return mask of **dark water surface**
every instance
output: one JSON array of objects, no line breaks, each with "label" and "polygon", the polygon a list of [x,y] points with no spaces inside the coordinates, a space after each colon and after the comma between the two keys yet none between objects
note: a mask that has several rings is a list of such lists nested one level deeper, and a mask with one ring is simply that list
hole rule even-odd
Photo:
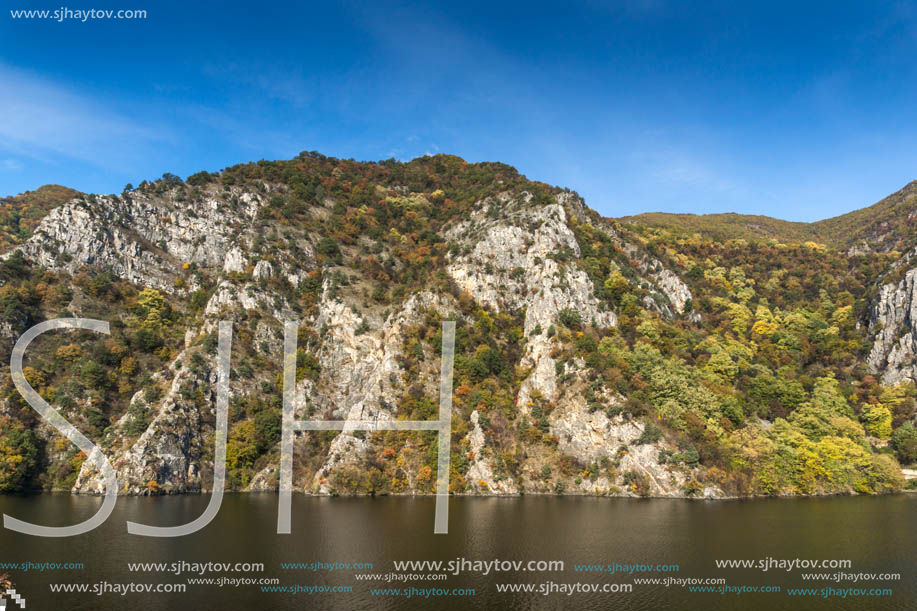
[{"label": "dark water surface", "polygon": [[[125,521],[165,526],[187,523],[202,513],[210,497],[119,498],[115,511],[103,526],[85,535],[47,540],[0,529],[0,563],[83,563],[83,570],[0,570],[11,574],[29,609],[151,610],[156,609],[486,609],[529,610],[556,609],[697,609],[702,610],[917,609],[913,570],[917,539],[917,495],[900,496],[738,501],[703,501],[541,497],[507,498],[451,498],[449,535],[433,535],[433,498],[319,498],[296,495],[293,499],[293,535],[276,535],[277,501],[276,495],[227,495],[215,520],[199,533],[169,540],[128,535]],[[185,594],[53,594],[49,583],[124,583],[183,584],[200,575],[128,571],[128,562],[264,563],[264,572],[215,572],[203,576],[217,578],[278,578],[283,586],[352,586],[352,593],[264,593],[259,585],[188,585]],[[565,571],[464,573],[444,581],[370,582],[355,580],[356,573],[393,573],[393,560],[456,560],[563,560]],[[781,586],[781,593],[691,593],[687,587],[637,584],[630,593],[521,594],[496,592],[498,583],[633,583],[634,578],[667,577],[724,578],[728,586]],[[100,500],[66,495],[40,495],[29,497],[0,497],[1,513],[43,525],[65,525],[81,521],[97,510]],[[719,569],[715,559],[850,559],[849,569]],[[576,572],[573,564],[678,564],[679,572],[620,574]],[[474,596],[401,597],[372,595],[371,588],[474,588]],[[788,588],[892,588],[893,596],[789,596]],[[801,573],[900,573],[899,581],[839,582],[803,581]],[[282,569],[280,563],[372,563],[373,569],[322,571]]]}]

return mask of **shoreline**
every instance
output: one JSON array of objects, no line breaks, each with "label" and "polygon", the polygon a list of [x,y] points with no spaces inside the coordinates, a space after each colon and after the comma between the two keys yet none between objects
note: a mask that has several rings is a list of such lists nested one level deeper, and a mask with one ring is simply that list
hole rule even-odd
[{"label": "shoreline", "polygon": [[[663,499],[697,501],[736,501],[778,499],[805,499],[839,497],[879,497],[917,494],[917,489],[903,489],[873,494],[859,493],[833,493],[803,494],[728,496],[690,496],[686,495],[656,496],[643,496],[632,494],[578,494],[546,492],[537,492],[514,494],[481,494],[449,493],[450,498],[495,498],[514,499],[530,497],[632,499],[637,500],[656,500]],[[294,490],[293,494],[317,498],[435,498],[437,493],[321,494]],[[75,493],[69,490],[53,489],[0,494],[0,497],[30,497],[44,495],[65,495],[88,498],[100,498],[102,494]],[[118,494],[116,498],[161,498],[191,496],[207,496],[213,493],[209,490],[201,490],[151,495],[147,494]],[[235,491],[224,491],[224,496],[261,495],[279,495],[279,490],[239,490]]]}]

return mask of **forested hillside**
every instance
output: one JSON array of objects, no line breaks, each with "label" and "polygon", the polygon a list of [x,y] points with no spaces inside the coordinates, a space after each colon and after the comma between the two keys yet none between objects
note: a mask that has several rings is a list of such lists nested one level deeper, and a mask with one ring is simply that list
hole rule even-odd
[{"label": "forested hillside", "polygon": [[[290,161],[249,163],[183,178],[170,174],[111,195],[86,195],[52,186],[1,201],[0,351],[6,363],[17,336],[40,320],[69,316],[109,320],[111,336],[69,331],[44,334],[30,347],[25,374],[29,384],[106,451],[118,474],[121,493],[148,494],[206,491],[211,483],[214,434],[216,325],[221,319],[234,321],[227,486],[236,490],[276,490],[279,453],[283,320],[300,322],[295,405],[298,418],[423,420],[437,417],[441,321],[457,321],[450,487],[454,493],[489,494],[541,493],[723,497],[727,496],[889,492],[905,487],[900,466],[917,460],[911,304],[917,301],[912,263],[916,183],[872,207],[813,225],[737,215],[641,215],[624,219],[602,219],[574,192],[530,180],[502,163],[471,164],[451,155],[368,163],[304,153]],[[436,438],[427,432],[346,432],[297,435],[294,482],[298,490],[320,494],[430,493],[435,480]],[[40,419],[12,386],[7,365],[0,393],[0,492],[45,488],[98,494],[103,483],[81,454]]]}]

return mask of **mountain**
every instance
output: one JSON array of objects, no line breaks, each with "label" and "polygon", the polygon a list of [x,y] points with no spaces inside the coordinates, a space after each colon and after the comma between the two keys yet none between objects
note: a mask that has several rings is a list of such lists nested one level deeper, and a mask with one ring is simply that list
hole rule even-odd
[{"label": "mountain", "polygon": [[[109,337],[82,330],[46,333],[31,343],[23,374],[37,392],[106,451],[125,495],[206,491],[212,482],[218,321],[233,321],[227,484],[233,490],[276,490],[281,422],[283,321],[299,321],[295,404],[296,419],[429,420],[437,417],[442,320],[457,321],[450,484],[454,494],[543,493],[706,497],[889,492],[905,486],[900,465],[917,460],[917,432],[914,428],[917,339],[911,319],[917,299],[908,220],[915,185],[866,210],[810,225],[735,215],[647,215],[609,220],[590,210],[576,193],[528,179],[504,163],[471,164],[451,155],[364,164],[305,152],[293,160],[250,163],[182,179],[170,174],[117,195],[69,194],[32,212],[38,223],[12,233],[0,265],[0,347],[6,361],[19,334],[40,320],[74,316],[111,321]],[[433,492],[437,438],[428,432],[301,432],[295,441],[295,489],[318,494],[423,494]],[[31,410],[14,388],[7,369],[0,391],[0,491],[62,489],[95,494],[105,489],[100,476],[78,451]],[[22,199],[3,200],[4,214],[14,214]]]},{"label": "mountain", "polygon": [[733,214],[735,213],[698,215],[692,214],[646,213],[618,219],[623,223],[657,228],[684,235],[696,233],[718,240],[743,239],[752,241],[773,240],[784,243],[800,243],[808,241],[825,244],[846,251],[851,255],[874,251],[887,252],[895,250],[902,252],[917,245],[917,233],[912,226],[917,213],[917,181],[913,181],[899,191],[871,206],[839,216],[811,223],[789,222],[764,216]]},{"label": "mountain", "polygon": [[917,232],[914,228],[914,220],[917,215],[917,181],[913,181],[904,188],[872,206],[812,224],[813,229],[828,242],[845,249],[852,249],[851,254],[861,251],[870,252],[874,250],[886,252],[894,250],[903,252],[917,245]]},{"label": "mountain", "polygon": [[637,215],[618,219],[621,223],[643,227],[659,228],[676,234],[688,236],[696,233],[720,241],[735,239],[742,239],[751,241],[774,240],[787,243],[799,243],[818,240],[820,237],[811,224],[807,223],[785,221],[765,216],[730,213],[697,215],[691,214],[660,213],[656,212]]}]

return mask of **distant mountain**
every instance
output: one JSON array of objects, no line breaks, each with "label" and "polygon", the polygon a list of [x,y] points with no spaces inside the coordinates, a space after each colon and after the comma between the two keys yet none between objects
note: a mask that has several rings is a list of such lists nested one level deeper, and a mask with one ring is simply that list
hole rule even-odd
[{"label": "distant mountain", "polygon": [[721,241],[733,239],[756,240],[774,240],[786,243],[799,243],[816,240],[821,237],[810,223],[785,221],[765,216],[730,213],[697,215],[654,212],[619,218],[620,223],[662,228],[681,235],[688,235],[696,233]]},{"label": "distant mountain", "polygon": [[618,219],[621,223],[660,228],[682,235],[697,233],[718,240],[740,239],[751,240],[774,240],[784,243],[818,242],[842,250],[851,250],[851,254],[870,251],[887,252],[894,250],[902,252],[917,245],[917,232],[914,221],[917,216],[917,181],[913,181],[899,191],[871,206],[839,216],[812,223],[789,222],[764,216],[733,214],[735,213],[702,215],[662,213],[646,213]]},{"label": "distant mountain", "polygon": [[852,249],[856,252],[876,251],[887,252],[895,250],[902,252],[917,246],[917,181],[913,181],[899,191],[871,206],[836,217],[813,223],[812,228],[827,242],[844,249]]},{"label": "distant mountain", "polygon": [[[234,321],[227,486],[233,490],[276,490],[279,453],[283,320],[300,322],[295,408],[297,419],[430,420],[437,414],[442,320],[457,321],[450,488],[458,494],[572,494],[706,497],[887,492],[903,487],[901,464],[917,461],[915,418],[917,271],[908,253],[914,184],[870,208],[812,225],[741,215],[648,215],[604,220],[575,193],[528,179],[509,166],[439,155],[406,162],[358,162],[306,152],[289,161],[262,161],[182,178],[169,174],[118,195],[82,194],[53,186],[2,201],[6,252],[0,263],[0,354],[6,361],[17,337],[37,321],[69,315],[111,321],[111,336],[68,332],[44,333],[28,350],[25,379],[110,456],[123,494],[195,493],[211,486],[214,425],[216,328],[220,320]],[[427,494],[434,489],[437,439],[428,433],[343,431],[297,435],[294,480],[297,490],[318,494]],[[0,492],[37,488],[99,494],[105,485],[89,463],[25,404],[7,376],[0,386]]]}]

